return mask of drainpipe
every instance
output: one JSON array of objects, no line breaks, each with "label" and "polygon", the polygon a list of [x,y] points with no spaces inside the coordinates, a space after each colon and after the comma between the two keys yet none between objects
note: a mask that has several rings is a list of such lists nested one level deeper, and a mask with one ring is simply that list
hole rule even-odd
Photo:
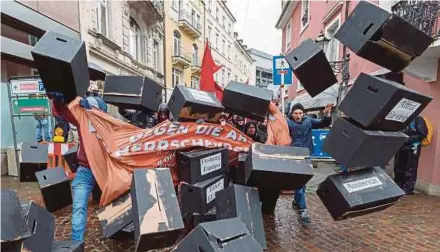
[{"label": "drainpipe", "polygon": [[167,85],[166,80],[167,82],[167,78],[166,61],[166,36],[167,38],[166,31],[166,14],[165,5],[165,1],[162,1],[163,7],[163,16],[162,20],[163,24],[163,31],[164,29],[163,36],[163,73],[165,96],[165,101],[162,102],[165,102],[168,96]]}]

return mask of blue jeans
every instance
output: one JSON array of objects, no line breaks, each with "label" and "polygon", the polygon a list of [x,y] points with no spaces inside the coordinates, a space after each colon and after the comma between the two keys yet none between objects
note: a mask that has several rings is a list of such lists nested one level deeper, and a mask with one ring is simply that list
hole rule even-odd
[{"label": "blue jeans", "polygon": [[88,201],[89,197],[93,190],[96,184],[96,181],[94,177],[90,168],[79,166],[76,173],[75,177],[72,183],[73,200],[72,217],[72,240],[83,241],[87,223],[87,215]]},{"label": "blue jeans", "polygon": [[299,210],[304,210],[306,209],[306,205],[305,192],[306,186],[303,186],[302,188],[295,190],[294,197],[294,199]]},{"label": "blue jeans", "polygon": [[39,142],[43,140],[43,133],[44,135],[44,139],[46,142],[50,142],[51,140],[51,136],[49,132],[48,118],[44,118],[42,119],[36,119],[37,123],[36,130],[36,141]]}]

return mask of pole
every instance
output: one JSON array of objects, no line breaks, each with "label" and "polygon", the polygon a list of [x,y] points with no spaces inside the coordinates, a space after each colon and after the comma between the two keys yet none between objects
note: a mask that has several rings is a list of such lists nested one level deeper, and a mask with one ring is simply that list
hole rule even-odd
[{"label": "pole", "polygon": [[284,98],[284,85],[283,83],[280,87],[281,93],[281,99],[282,113],[285,114]]},{"label": "pole", "polygon": [[[16,164],[18,178],[20,175],[19,162],[18,151],[16,135],[15,123],[13,115],[12,103],[11,96],[11,83],[9,79],[7,87],[9,103],[9,109],[11,117],[11,123],[12,133],[14,148],[14,152]],[[9,163],[8,166],[10,165]]]},{"label": "pole", "polygon": [[167,74],[166,65],[167,67],[166,60],[166,40],[167,36],[166,32],[166,20],[165,1],[162,1],[163,7],[163,15],[162,19],[163,25],[163,39],[162,37],[163,43],[163,53],[162,57],[163,61],[163,80],[165,96],[165,100],[162,102],[166,102],[168,94],[167,85]]}]

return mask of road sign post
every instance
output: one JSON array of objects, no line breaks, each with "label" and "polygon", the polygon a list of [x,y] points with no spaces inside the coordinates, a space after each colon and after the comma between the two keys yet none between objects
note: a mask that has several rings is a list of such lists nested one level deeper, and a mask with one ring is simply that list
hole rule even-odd
[{"label": "road sign post", "polygon": [[284,113],[285,112],[284,103],[285,95],[284,91],[285,85],[289,85],[293,83],[293,73],[284,56],[274,56],[273,59],[273,85],[277,85],[280,86],[280,92],[281,92],[280,96],[282,108],[282,112]]}]

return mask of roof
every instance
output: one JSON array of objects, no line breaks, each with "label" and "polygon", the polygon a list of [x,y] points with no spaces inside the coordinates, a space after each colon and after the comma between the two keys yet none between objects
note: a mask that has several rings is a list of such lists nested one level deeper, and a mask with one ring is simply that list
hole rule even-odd
[{"label": "roof", "polygon": [[226,3],[226,0],[221,1],[223,4],[227,13],[232,19],[235,24],[236,20],[234,16],[228,7]]},{"label": "roof", "polygon": [[261,57],[271,60],[273,59],[273,55],[266,53],[262,51],[258,50],[254,48],[250,48],[252,49],[249,49],[249,51],[251,55],[255,55]]},{"label": "roof", "polygon": [[283,29],[286,24],[292,15],[293,14],[293,10],[295,9],[299,2],[300,1],[287,1],[284,7],[283,8],[279,18],[278,19],[275,28],[279,29]]}]

